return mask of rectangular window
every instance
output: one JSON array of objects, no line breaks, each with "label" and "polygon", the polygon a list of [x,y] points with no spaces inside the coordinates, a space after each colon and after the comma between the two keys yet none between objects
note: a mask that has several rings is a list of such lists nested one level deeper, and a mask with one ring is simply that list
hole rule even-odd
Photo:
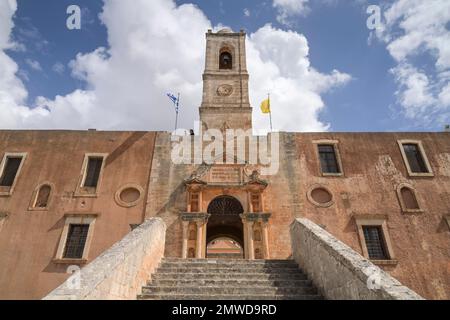
[{"label": "rectangular window", "polygon": [[337,174],[341,173],[341,170],[339,166],[335,148],[334,145],[318,145],[318,149],[319,153],[321,167],[322,173],[328,173]]},{"label": "rectangular window", "polygon": [[412,173],[428,173],[429,171],[426,165],[422,154],[418,145],[416,144],[403,144],[403,148]]},{"label": "rectangular window", "polygon": [[369,258],[375,260],[387,260],[389,259],[386,248],[381,226],[363,226],[363,231]]},{"label": "rectangular window", "polygon": [[12,157],[6,157],[6,161],[3,172],[0,178],[0,186],[7,187],[12,187],[13,185],[22,161],[22,157],[16,157],[10,156]]},{"label": "rectangular window", "polygon": [[83,258],[83,254],[86,242],[89,229],[89,224],[70,224],[69,227],[66,243],[64,251],[63,258],[70,259],[79,259]]},{"label": "rectangular window", "polygon": [[83,187],[93,187],[93,188],[97,187],[98,181],[100,176],[101,168],[102,170],[103,158],[101,157],[89,157],[87,166],[86,170],[86,174]]}]

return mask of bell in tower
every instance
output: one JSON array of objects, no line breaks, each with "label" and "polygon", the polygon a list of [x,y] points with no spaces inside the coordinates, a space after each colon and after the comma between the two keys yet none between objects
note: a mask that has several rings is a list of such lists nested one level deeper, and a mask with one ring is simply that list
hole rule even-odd
[{"label": "bell in tower", "polygon": [[223,29],[214,34],[210,29],[206,35],[206,55],[205,70],[203,76],[203,94],[202,103],[200,109],[200,119],[203,125],[203,129],[222,129],[222,128],[247,130],[252,128],[252,110],[249,103],[248,84],[249,77],[246,65],[245,36],[245,32],[241,30],[238,34],[229,29]]}]

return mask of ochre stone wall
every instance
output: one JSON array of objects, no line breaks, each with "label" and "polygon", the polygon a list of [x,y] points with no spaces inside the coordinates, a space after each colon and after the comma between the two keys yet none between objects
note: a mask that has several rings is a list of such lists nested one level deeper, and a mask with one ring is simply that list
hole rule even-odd
[{"label": "ochre stone wall", "polygon": [[[289,227],[295,218],[305,217],[322,226],[331,234],[359,253],[363,253],[354,216],[367,215],[385,215],[392,246],[398,265],[382,266],[384,270],[425,298],[450,299],[450,231],[444,216],[450,215],[450,133],[280,133],[280,170],[276,175],[259,177],[269,183],[263,194],[264,211],[271,214],[268,233],[270,258],[292,258]],[[65,280],[67,266],[53,262],[60,239],[64,222],[64,215],[68,213],[98,213],[89,256],[90,261],[126,235],[130,230],[130,224],[140,224],[145,217],[161,217],[167,225],[165,256],[181,258],[182,238],[181,214],[187,211],[187,191],[183,182],[199,169],[199,165],[173,165],[171,158],[170,134],[162,132],[26,131],[0,131],[0,157],[6,152],[27,152],[27,157],[12,197],[0,197],[0,213],[9,213],[0,230],[0,298],[40,299]],[[97,199],[73,197],[85,153],[109,153]],[[399,139],[421,140],[434,174],[433,177],[409,177],[397,143]],[[313,140],[337,140],[344,173],[341,177],[322,177],[316,147]],[[27,211],[33,191],[42,181],[50,181],[55,185],[49,211]],[[406,214],[402,212],[395,189],[402,183],[407,183],[415,188],[423,213]],[[113,196],[122,185],[135,183],[144,189],[144,196],[135,207],[125,208],[116,204]],[[242,195],[242,190],[232,187],[207,189],[202,204],[203,212],[214,197],[221,194],[232,194],[241,201],[244,211],[248,211],[248,202]],[[318,207],[309,201],[307,195],[311,187],[318,184],[329,190],[333,196],[333,203],[328,207]]]},{"label": "ochre stone wall", "polygon": [[[296,217],[305,217],[322,226],[333,235],[358,252],[363,253],[354,217],[361,215],[385,215],[397,265],[380,266],[404,284],[427,298],[450,299],[450,231],[444,217],[450,213],[450,133],[280,133],[280,169],[277,175],[261,177],[270,183],[264,193],[264,211],[271,213],[269,228],[269,249],[271,258],[283,259],[292,257],[289,226]],[[158,134],[149,191],[147,216],[162,216],[167,223],[166,256],[181,257],[182,235],[180,214],[186,211],[187,196],[183,182],[199,167],[191,165],[173,165],[170,159],[170,138],[168,134]],[[401,139],[421,140],[434,173],[434,177],[409,177],[397,141]],[[344,174],[338,177],[324,177],[320,174],[319,161],[314,140],[337,140]],[[396,189],[400,183],[406,183],[414,187],[420,204],[424,211],[416,214],[406,214],[401,211]],[[313,185],[322,185],[333,194],[333,204],[328,207],[318,207],[308,200],[307,193]],[[216,193],[217,189],[204,192],[203,211],[207,208],[208,202]],[[223,191],[240,199],[239,190],[229,187]],[[248,203],[241,199],[245,211]]]},{"label": "ochre stone wall", "polygon": [[[450,299],[450,230],[443,218],[450,212],[450,133],[328,133],[312,134],[296,134],[296,143],[298,155],[296,180],[299,186],[300,211],[297,217],[305,217],[322,226],[329,232],[361,254],[362,250],[353,216],[367,214],[387,214],[387,225],[394,252],[398,261],[396,266],[381,267],[404,284],[426,298],[443,299]],[[401,139],[421,140],[435,177],[409,177],[397,142]],[[322,139],[338,140],[344,173],[344,177],[320,177],[319,172],[319,164],[315,147],[310,141]],[[423,213],[413,214],[402,213],[395,188],[401,183],[407,183],[415,188],[418,200],[424,211]],[[330,190],[334,197],[334,204],[328,208],[316,207],[306,199],[306,194],[310,186],[317,183],[322,184]]]},{"label": "ochre stone wall", "polygon": [[[118,205],[114,199],[115,192],[122,186],[129,183],[140,185],[147,194],[148,177],[152,156],[155,133],[147,132],[43,131],[0,131],[0,158],[7,152],[27,152],[26,159],[12,195],[7,197],[0,197],[0,212],[7,212],[8,216],[0,231],[0,299],[40,299],[64,281],[67,277],[66,270],[69,265],[53,263],[64,223],[64,215],[68,213],[98,213],[88,258],[88,263],[131,231],[130,224],[141,224],[144,218],[144,196],[135,207],[125,208]],[[73,194],[78,183],[85,153],[108,153],[98,197],[94,198],[74,198]],[[54,186],[48,211],[28,211],[34,188],[43,181],[50,181]]]}]

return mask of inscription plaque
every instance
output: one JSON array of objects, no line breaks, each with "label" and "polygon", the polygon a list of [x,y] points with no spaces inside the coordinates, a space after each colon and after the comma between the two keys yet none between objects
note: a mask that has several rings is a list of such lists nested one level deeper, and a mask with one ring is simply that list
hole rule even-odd
[{"label": "inscription plaque", "polygon": [[211,172],[210,179],[211,177],[211,182],[221,184],[240,183],[241,181],[241,171],[239,167],[213,167],[212,169],[211,167]]}]

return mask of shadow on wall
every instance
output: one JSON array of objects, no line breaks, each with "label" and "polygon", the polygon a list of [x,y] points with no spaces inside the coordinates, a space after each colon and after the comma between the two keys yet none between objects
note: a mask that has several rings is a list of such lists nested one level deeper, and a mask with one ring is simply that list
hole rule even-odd
[{"label": "shadow on wall", "polygon": [[147,134],[151,134],[151,132],[133,132],[125,141],[112,152],[109,154],[105,162],[105,167],[106,167],[113,162],[125,152],[133,145],[144,136]]}]

